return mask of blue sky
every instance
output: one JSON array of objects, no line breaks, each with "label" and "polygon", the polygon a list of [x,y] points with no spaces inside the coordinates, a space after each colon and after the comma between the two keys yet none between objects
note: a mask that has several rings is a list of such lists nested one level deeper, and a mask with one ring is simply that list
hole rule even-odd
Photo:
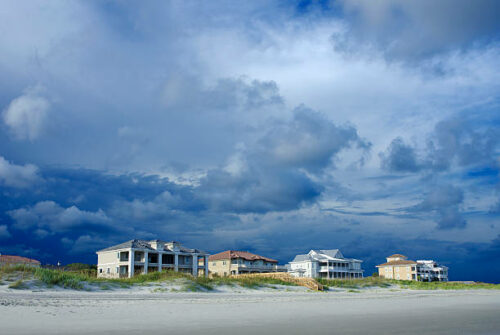
[{"label": "blue sky", "polygon": [[412,259],[434,259],[449,266],[451,278],[500,282],[500,112],[500,24],[496,16],[500,9],[497,1],[383,1],[344,0],[338,1],[253,1],[249,2],[119,1],[1,1],[0,10],[0,252],[37,258],[44,262],[95,262],[97,249],[134,238],[175,240],[213,253],[227,249],[249,250],[287,262],[296,254],[315,248],[340,248],[346,256],[363,259],[367,275],[391,253],[404,253]]}]

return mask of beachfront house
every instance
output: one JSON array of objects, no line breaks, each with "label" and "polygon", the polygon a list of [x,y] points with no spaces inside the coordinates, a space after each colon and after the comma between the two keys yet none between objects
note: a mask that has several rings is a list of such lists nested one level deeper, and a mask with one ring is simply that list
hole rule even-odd
[{"label": "beachfront house", "polygon": [[312,250],[306,254],[298,254],[289,264],[288,270],[291,275],[297,277],[323,278],[328,279],[355,279],[363,277],[363,271],[361,267],[362,261],[357,259],[345,258],[339,249],[333,249],[329,250]]},{"label": "beachfront house", "polygon": [[270,258],[243,251],[237,251],[229,250],[209,256],[209,273],[220,276],[235,275],[249,273],[266,273],[271,272],[286,271],[285,267],[278,265],[278,261]]},{"label": "beachfront house", "polygon": [[0,266],[14,266],[19,265],[36,267],[40,267],[41,263],[37,260],[24,257],[15,255],[0,255]]},{"label": "beachfront house", "polygon": [[394,254],[386,258],[387,262],[376,266],[378,267],[379,277],[388,279],[403,280],[426,281],[448,281],[448,267],[442,265],[438,265],[434,260],[418,260],[416,261],[408,260],[406,256],[401,254]]},{"label": "beachfront house", "polygon": [[154,240],[150,241],[135,239],[123,243],[100,250],[96,252],[98,256],[97,273],[98,277],[116,278],[131,277],[137,274],[145,274],[150,272],[159,271],[170,270],[192,274],[194,276],[208,276],[208,254],[198,249],[193,249],[185,247],[177,242],[166,242],[159,240]]}]

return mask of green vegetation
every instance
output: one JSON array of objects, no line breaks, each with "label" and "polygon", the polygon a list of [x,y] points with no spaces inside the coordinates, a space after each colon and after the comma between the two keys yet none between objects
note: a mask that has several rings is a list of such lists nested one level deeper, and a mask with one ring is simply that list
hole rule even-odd
[{"label": "green vegetation", "polygon": [[[277,278],[254,276],[230,277],[215,277],[211,278],[199,277],[193,277],[188,274],[173,271],[155,272],[136,276],[132,278],[109,279],[105,278],[97,278],[95,272],[86,265],[74,265],[74,269],[79,268],[80,270],[65,271],[57,269],[48,269],[25,266],[8,266],[0,267],[0,279],[11,282],[9,287],[18,289],[27,288],[26,279],[35,279],[33,285],[59,286],[65,288],[80,290],[88,289],[94,286],[103,290],[109,290],[115,288],[128,288],[134,285],[148,285],[159,284],[167,282],[180,284],[181,290],[172,289],[171,291],[212,291],[220,286],[239,286],[254,289],[265,287],[273,287],[277,285],[296,286],[296,284]],[[422,282],[389,280],[378,277],[369,277],[355,280],[336,280],[318,279],[317,281],[326,288],[342,288],[354,292],[362,288],[377,287],[383,288],[394,287],[400,287],[404,289],[429,290],[500,289],[500,284],[476,283],[471,284],[451,282]],[[161,288],[153,291],[162,292]]]},{"label": "green vegetation", "polygon": [[10,284],[8,287],[14,289],[23,289],[27,287],[23,281],[23,280],[20,279],[15,282]]},{"label": "green vegetation", "polygon": [[404,289],[427,290],[459,290],[482,289],[500,289],[500,284],[478,283],[473,283],[469,284],[457,282],[426,282],[408,281],[390,280],[373,276],[360,279],[352,280],[334,280],[318,279],[318,282],[324,285],[326,289],[335,287],[340,288],[356,290],[357,289],[371,287],[377,287],[386,288],[392,286],[398,286]]},{"label": "green vegetation", "polygon": [[477,282],[468,284],[459,282],[428,282],[406,281],[392,281],[393,283],[399,285],[403,288],[421,290],[460,290],[483,289],[493,289],[500,290],[500,284],[494,284]]},{"label": "green vegetation", "polygon": [[353,280],[343,279],[316,279],[319,283],[324,285],[325,289],[328,289],[333,287],[349,289],[357,289],[371,287],[381,287],[383,288],[391,286],[391,282],[382,278],[376,277],[367,277],[365,278],[357,279]]},{"label": "green vegetation", "polygon": [[85,266],[76,263],[74,269],[79,268],[80,270],[65,271],[57,269],[52,269],[38,268],[26,266],[16,266],[0,267],[0,278],[14,276],[23,279],[28,277],[36,279],[48,286],[58,286],[71,289],[80,290],[86,289],[88,285],[95,285],[102,290],[108,290],[114,288],[127,288],[133,285],[148,285],[157,283],[178,281],[184,291],[213,291],[215,287],[223,285],[232,286],[238,285],[248,288],[255,288],[264,287],[270,285],[296,285],[279,279],[262,277],[216,277],[212,278],[196,277],[184,273],[171,271],[155,272],[135,276],[131,278],[121,278],[117,279],[105,278],[97,278],[95,272]]}]

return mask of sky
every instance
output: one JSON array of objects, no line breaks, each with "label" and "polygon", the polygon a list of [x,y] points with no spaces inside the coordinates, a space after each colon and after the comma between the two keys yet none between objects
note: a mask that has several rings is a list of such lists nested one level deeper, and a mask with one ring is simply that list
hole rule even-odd
[{"label": "sky", "polygon": [[5,1],[0,2],[0,253],[33,257],[45,263],[97,262],[96,250],[132,239],[172,240],[213,253],[229,249],[251,251],[287,263],[296,255],[314,249],[340,249],[345,256],[363,260],[364,275],[371,275],[387,256],[401,252],[413,260],[433,259],[449,267],[450,280],[475,280],[500,283],[500,3],[495,0],[432,0],[242,1]]}]

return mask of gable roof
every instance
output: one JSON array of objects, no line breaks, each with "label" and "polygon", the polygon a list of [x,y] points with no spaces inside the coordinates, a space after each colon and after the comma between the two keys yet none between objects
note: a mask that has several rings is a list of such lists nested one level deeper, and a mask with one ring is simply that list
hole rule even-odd
[{"label": "gable roof", "polygon": [[301,255],[296,255],[292,262],[299,262],[311,260],[314,259],[308,254],[299,254]]},{"label": "gable roof", "polygon": [[344,257],[340,251],[339,249],[332,249],[328,250],[319,250],[319,254],[320,253],[324,254],[333,258],[344,258]]},{"label": "gable roof", "polygon": [[323,250],[313,249],[307,254],[302,254],[296,255],[294,259],[290,262],[316,261],[332,261],[330,260],[339,261],[347,261],[362,262],[361,260],[350,258],[345,258],[339,249],[331,249]]},{"label": "gable roof", "polygon": [[41,261],[20,256],[10,255],[0,255],[0,263],[17,264],[23,263],[24,264],[28,264],[39,265]]},{"label": "gable roof", "polygon": [[273,259],[262,256],[248,252],[244,251],[240,251],[229,250],[213,255],[209,256],[209,261],[221,260],[228,259],[233,259],[242,258],[242,259],[254,261],[255,260],[262,260],[273,263],[278,263],[278,261]]},{"label": "gable roof", "polygon": [[392,266],[409,265],[417,264],[417,262],[409,260],[397,260],[395,261],[388,262],[375,266],[377,267]]},{"label": "gable roof", "polygon": [[[178,242],[166,242],[159,240],[153,240],[149,241],[145,240],[135,239],[128,241],[103,249],[96,251],[99,252],[103,252],[116,250],[133,248],[136,249],[145,249],[153,251],[158,251],[150,246],[150,242],[164,242],[165,244],[174,243]],[[204,251],[198,249],[188,248],[178,244],[179,251],[189,253],[198,253],[205,254]],[[166,244],[165,246],[165,250],[170,250]]]},{"label": "gable roof", "polygon": [[109,251],[122,249],[131,248],[145,249],[154,250],[149,244],[148,241],[135,239],[133,240],[128,241],[97,251],[100,252]]}]

